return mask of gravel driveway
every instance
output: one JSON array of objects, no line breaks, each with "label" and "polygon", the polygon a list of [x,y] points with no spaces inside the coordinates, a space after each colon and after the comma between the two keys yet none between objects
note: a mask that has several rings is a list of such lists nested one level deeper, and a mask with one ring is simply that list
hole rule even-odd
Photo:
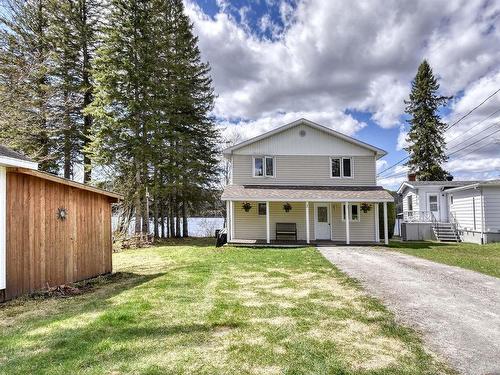
[{"label": "gravel driveway", "polygon": [[381,299],[396,315],[397,319],[421,332],[428,346],[448,360],[450,364],[463,374],[500,374],[500,279],[456,267],[444,265],[392,251],[365,247],[322,247],[318,250],[330,261],[347,274],[359,280],[369,293]]}]

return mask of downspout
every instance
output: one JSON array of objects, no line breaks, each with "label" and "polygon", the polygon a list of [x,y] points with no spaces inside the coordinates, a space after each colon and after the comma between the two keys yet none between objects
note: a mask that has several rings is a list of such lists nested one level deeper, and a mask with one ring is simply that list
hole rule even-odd
[{"label": "downspout", "polygon": [[485,223],[484,216],[484,202],[483,189],[484,188],[480,187],[481,205],[481,244],[484,244],[484,227]]}]

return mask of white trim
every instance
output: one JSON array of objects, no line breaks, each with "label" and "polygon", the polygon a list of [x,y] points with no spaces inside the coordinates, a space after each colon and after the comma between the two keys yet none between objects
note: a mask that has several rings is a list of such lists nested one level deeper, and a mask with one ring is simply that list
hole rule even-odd
[{"label": "white trim", "polygon": [[385,245],[387,245],[389,244],[388,233],[388,226],[387,207],[387,202],[384,202],[383,204],[384,222],[384,241]]},{"label": "white trim", "polygon": [[374,208],[375,220],[375,242],[380,242],[380,237],[379,218],[379,205],[378,203],[374,205],[375,209]]},{"label": "white trim", "polygon": [[6,200],[7,196],[6,191],[6,168],[0,165],[0,290],[6,289],[6,228],[6,219],[7,215],[6,210]]},{"label": "white trim", "polygon": [[483,189],[481,186],[480,190],[481,200],[481,245],[484,244],[484,237],[485,225],[484,206],[484,200]]},{"label": "white trim", "polygon": [[317,207],[327,207],[328,212],[327,213],[327,225],[328,223],[330,229],[329,230],[330,234],[329,236],[331,240],[331,228],[330,215],[331,211],[330,210],[331,204],[323,203],[314,203],[314,236],[315,240],[318,239],[317,229],[318,225],[317,226],[318,222]]},{"label": "white trim", "polygon": [[[354,178],[353,157],[349,156],[338,156],[334,155],[329,157],[330,162],[329,165],[330,173],[329,171],[330,178],[335,179],[352,179]],[[336,159],[340,161],[340,176],[333,176],[332,163],[332,162],[335,158]],[[350,160],[351,175],[349,176],[344,176],[344,160],[345,160],[348,159]]]},{"label": "white trim", "polygon": [[228,242],[231,240],[230,227],[230,209],[231,211],[230,205],[230,201],[226,201],[226,231]]},{"label": "white trim", "polygon": [[329,204],[330,216],[329,218],[330,222],[330,240],[333,240],[333,207],[331,201]]},{"label": "white trim", "polygon": [[309,244],[310,242],[310,226],[309,209],[309,202],[307,201],[305,202],[306,210],[306,243]]},{"label": "white trim", "polygon": [[[349,245],[350,243],[350,220],[345,220],[346,236],[346,244]],[[342,206],[342,210],[344,215],[348,218],[349,216],[349,203],[347,200]]]},{"label": "white trim", "polygon": [[234,201],[230,201],[230,210],[231,214],[230,227],[230,233],[231,239],[234,239],[234,229],[235,231],[234,224]]},{"label": "white trim", "polygon": [[386,151],[379,148],[358,140],[336,131],[322,125],[318,124],[303,118],[284,125],[255,137],[249,139],[240,143],[227,148],[223,150],[223,154],[230,154],[234,151],[243,147],[251,144],[271,136],[278,133],[299,125],[304,124],[316,129],[320,130],[326,133],[344,140],[375,152],[378,159],[379,158],[388,154]]},{"label": "white trim", "polygon": [[432,192],[426,192],[426,207],[428,212],[433,212],[435,211],[431,211],[430,204],[430,197],[432,196],[436,196],[437,198],[437,202],[436,200],[438,211],[437,209],[437,213],[438,217],[435,218],[439,221],[441,221],[441,214],[442,216],[441,209],[441,204],[440,193]]},{"label": "white trim", "polygon": [[38,169],[38,163],[19,159],[4,156],[0,156],[0,165],[8,167],[18,167],[30,169]]},{"label": "white trim", "polygon": [[[351,222],[360,222],[360,203],[352,203],[351,202],[350,207],[357,206],[358,210],[358,218],[357,220],[353,220],[352,217],[352,209],[349,210],[349,217]],[[345,218],[342,214],[341,217],[342,222],[345,222]],[[344,214],[344,207],[342,207],[342,211]],[[343,206],[346,204],[344,203],[341,205]]]}]

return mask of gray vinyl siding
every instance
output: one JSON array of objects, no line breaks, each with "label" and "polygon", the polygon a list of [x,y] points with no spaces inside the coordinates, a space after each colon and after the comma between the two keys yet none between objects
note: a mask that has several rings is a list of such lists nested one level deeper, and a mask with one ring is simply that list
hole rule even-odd
[{"label": "gray vinyl siding", "polygon": [[483,195],[485,203],[484,205],[485,213],[485,231],[490,232],[500,232],[500,187],[483,187]]},{"label": "gray vinyl siding", "polygon": [[[234,201],[234,240],[266,240],[266,215],[258,215],[258,207],[257,202],[251,202],[252,206],[249,212],[245,212],[242,206],[243,202]],[[297,236],[298,240],[306,240],[305,202],[291,202],[292,210],[287,213],[283,209],[284,202],[270,202],[270,240],[276,239],[275,233],[276,223],[281,222],[289,222],[296,223],[297,227]],[[373,203],[369,212],[365,213],[360,210],[360,222],[350,221],[350,238],[351,242],[375,242],[375,209]],[[330,203],[330,219],[333,241],[345,241],[346,237],[345,223],[341,218],[341,203]],[[315,205],[310,202],[310,239],[315,240],[314,221],[314,213]]]},{"label": "gray vinyl siding", "polygon": [[275,170],[275,177],[253,177],[252,155],[233,155],[232,178],[232,183],[238,185],[313,185],[318,186],[337,185],[365,186],[376,185],[376,164],[374,156],[352,156],[352,165],[353,178],[331,178],[330,165],[330,157],[323,155],[280,155],[274,156]]},{"label": "gray vinyl siding", "polygon": [[467,190],[453,192],[453,203],[450,208],[450,210],[454,215],[461,229],[467,229],[477,231],[481,231],[482,222],[481,211],[481,195],[479,190],[473,189],[469,189]]}]

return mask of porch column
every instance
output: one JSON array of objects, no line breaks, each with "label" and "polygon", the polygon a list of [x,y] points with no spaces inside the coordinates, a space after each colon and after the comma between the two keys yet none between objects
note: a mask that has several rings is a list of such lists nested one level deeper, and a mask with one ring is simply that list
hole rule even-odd
[{"label": "porch column", "polygon": [[230,236],[233,241],[234,238],[234,201],[230,201]]},{"label": "porch column", "polygon": [[230,216],[231,212],[231,206],[230,201],[226,201],[226,225],[227,241],[229,242],[231,239],[230,226],[231,226],[230,222],[231,220]]},{"label": "porch column", "polygon": [[269,201],[266,201],[266,242],[269,243],[270,243],[270,220],[269,205]]},{"label": "porch column", "polygon": [[380,238],[379,219],[379,203],[377,202],[374,203],[375,225],[375,242],[379,243],[380,242]]},{"label": "porch column", "polygon": [[387,208],[387,202],[384,202],[383,205],[384,223],[384,241],[387,246],[389,244],[388,233],[388,227]]},{"label": "porch column", "polygon": [[309,209],[309,202],[307,201],[305,202],[306,218],[306,243],[309,244],[310,242],[310,228]]},{"label": "porch column", "polygon": [[350,226],[349,207],[349,202],[346,201],[344,205],[344,211],[346,227],[346,244],[350,245],[350,230],[349,226]]}]

